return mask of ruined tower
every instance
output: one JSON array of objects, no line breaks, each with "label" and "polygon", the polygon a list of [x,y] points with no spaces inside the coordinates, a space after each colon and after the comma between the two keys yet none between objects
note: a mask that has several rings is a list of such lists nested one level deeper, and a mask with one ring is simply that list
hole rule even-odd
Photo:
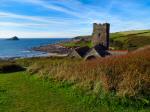
[{"label": "ruined tower", "polygon": [[94,46],[99,45],[103,45],[107,50],[109,47],[109,36],[110,24],[108,23],[100,24],[94,23],[93,26],[92,43]]}]

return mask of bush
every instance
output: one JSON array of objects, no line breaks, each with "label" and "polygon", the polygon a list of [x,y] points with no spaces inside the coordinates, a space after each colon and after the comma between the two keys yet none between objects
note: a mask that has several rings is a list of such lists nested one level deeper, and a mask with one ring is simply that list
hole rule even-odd
[{"label": "bush", "polygon": [[14,62],[10,61],[0,61],[0,73],[8,73],[12,72],[23,71],[24,69],[24,68]]}]

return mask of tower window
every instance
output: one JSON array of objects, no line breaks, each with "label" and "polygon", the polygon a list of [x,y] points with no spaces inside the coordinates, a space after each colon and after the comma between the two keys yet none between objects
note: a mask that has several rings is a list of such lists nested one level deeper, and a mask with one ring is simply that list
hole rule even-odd
[{"label": "tower window", "polygon": [[101,36],[100,32],[98,35],[99,39]]}]

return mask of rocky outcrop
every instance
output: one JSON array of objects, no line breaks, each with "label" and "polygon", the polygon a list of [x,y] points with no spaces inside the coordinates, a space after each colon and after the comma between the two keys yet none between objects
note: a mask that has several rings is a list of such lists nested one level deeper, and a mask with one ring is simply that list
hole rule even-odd
[{"label": "rocky outcrop", "polygon": [[71,50],[67,48],[56,44],[51,44],[53,45],[49,45],[37,47],[31,48],[36,51],[40,51],[50,53],[64,54],[68,54],[70,51]]},{"label": "rocky outcrop", "polygon": [[13,37],[6,40],[18,40],[20,39],[16,36]]}]

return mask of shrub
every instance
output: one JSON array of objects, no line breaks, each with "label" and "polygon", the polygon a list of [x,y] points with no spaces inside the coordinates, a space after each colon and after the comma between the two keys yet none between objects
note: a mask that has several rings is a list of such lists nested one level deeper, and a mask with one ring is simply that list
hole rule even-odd
[{"label": "shrub", "polygon": [[14,62],[10,61],[0,61],[0,73],[7,73],[20,71],[24,70],[24,68]]}]

